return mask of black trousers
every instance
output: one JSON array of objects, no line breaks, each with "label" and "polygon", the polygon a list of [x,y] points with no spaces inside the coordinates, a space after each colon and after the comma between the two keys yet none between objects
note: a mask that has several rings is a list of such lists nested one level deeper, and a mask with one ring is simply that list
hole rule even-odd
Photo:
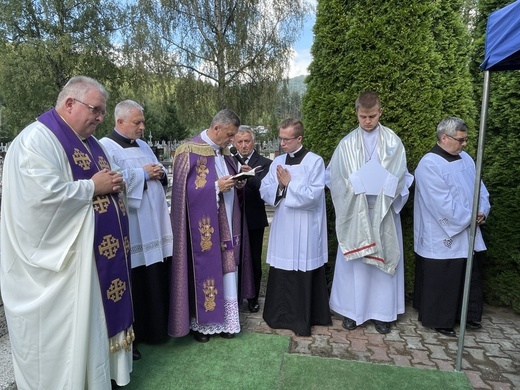
[{"label": "black trousers", "polygon": [[265,228],[259,228],[255,229],[249,230],[249,239],[251,251],[252,264],[254,279],[255,295],[254,299],[258,299],[259,295],[262,276],[262,252]]}]

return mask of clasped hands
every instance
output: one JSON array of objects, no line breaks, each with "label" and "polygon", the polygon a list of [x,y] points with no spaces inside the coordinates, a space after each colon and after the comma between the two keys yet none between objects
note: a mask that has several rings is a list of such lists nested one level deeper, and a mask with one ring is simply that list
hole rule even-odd
[{"label": "clasped hands", "polygon": [[120,172],[112,171],[106,168],[93,175],[91,179],[94,183],[94,196],[107,194],[115,192],[120,192],[124,191],[125,187],[125,183],[122,175]]},{"label": "clasped hands", "polygon": [[163,170],[161,165],[151,163],[144,166],[143,167],[143,168],[147,173],[149,177],[149,180],[160,180],[164,173],[164,170]]},{"label": "clasped hands", "polygon": [[279,164],[276,168],[276,172],[277,178],[280,188],[284,188],[288,186],[288,185],[291,180],[291,175],[288,169],[284,168],[280,165]]}]

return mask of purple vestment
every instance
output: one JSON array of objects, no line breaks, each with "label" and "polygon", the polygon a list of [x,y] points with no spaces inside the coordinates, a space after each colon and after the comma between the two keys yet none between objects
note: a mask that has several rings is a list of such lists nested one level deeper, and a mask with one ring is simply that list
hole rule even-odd
[{"label": "purple vestment", "polygon": [[[113,337],[120,332],[129,328],[133,322],[132,302],[129,277],[130,261],[129,229],[127,211],[121,194],[96,195],[93,200],[93,207],[95,215],[95,227],[93,249],[95,257],[109,337]],[[82,180],[89,179],[96,173],[106,168],[110,169],[109,161],[100,145],[93,137],[89,137],[83,143],[79,138],[53,108],[38,117],[38,121],[50,129],[60,142],[64,149],[69,161],[74,180]]]},{"label": "purple vestment", "polygon": [[[224,322],[223,275],[229,272],[235,272],[241,263],[241,293],[244,298],[254,297],[254,291],[251,261],[249,250],[243,249],[249,245],[247,231],[243,225],[245,218],[241,212],[236,189],[232,217],[232,229],[228,226],[224,201],[220,193],[218,197],[218,208],[215,184],[218,178],[215,166],[215,150],[198,136],[177,148],[173,168],[173,172],[171,216],[174,240],[172,263],[169,332],[171,336],[180,337],[188,334],[190,327],[190,318],[194,317],[199,324],[216,324]],[[229,154],[225,159],[230,174],[236,174],[237,167]]]}]

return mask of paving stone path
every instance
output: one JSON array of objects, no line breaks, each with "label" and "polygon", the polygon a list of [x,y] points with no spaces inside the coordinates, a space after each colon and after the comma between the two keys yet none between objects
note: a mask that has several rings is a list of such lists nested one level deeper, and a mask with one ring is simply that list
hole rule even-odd
[{"label": "paving stone path", "polygon": [[[371,323],[367,323],[349,332],[342,327],[342,316],[333,315],[333,322],[331,326],[313,326],[312,337],[297,337],[292,331],[270,329],[262,318],[262,313],[249,313],[245,304],[241,313],[242,332],[250,332],[287,335],[291,337],[290,353],[294,353],[392,365],[416,367],[426,369],[455,370],[459,339],[442,335],[431,329],[423,327],[417,319],[417,312],[408,304],[404,315],[399,316],[390,333],[385,335],[379,334]],[[466,330],[462,360],[462,369],[475,389],[520,389],[520,316],[507,309],[485,305],[481,330]]]}]

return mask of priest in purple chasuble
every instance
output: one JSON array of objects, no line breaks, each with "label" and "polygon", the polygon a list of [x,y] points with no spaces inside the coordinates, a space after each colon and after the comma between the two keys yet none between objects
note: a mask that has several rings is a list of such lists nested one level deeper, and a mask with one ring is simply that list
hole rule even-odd
[{"label": "priest in purple chasuble", "polygon": [[344,316],[343,327],[351,330],[370,320],[374,323],[376,331],[383,334],[390,332],[392,322],[405,310],[404,293],[404,269],[401,222],[399,213],[407,200],[413,177],[407,171],[405,149],[399,137],[390,129],[382,125],[379,121],[383,111],[379,97],[374,91],[360,93],[355,105],[359,126],[340,141],[333,154],[328,169],[330,176],[329,186],[336,216],[336,235],[339,243],[330,300],[330,309]]},{"label": "priest in purple chasuble", "polygon": [[4,164],[1,239],[0,282],[12,349],[15,377],[18,388],[74,389],[87,388],[111,389],[111,380],[120,385],[128,385],[132,366],[133,317],[129,272],[130,265],[128,220],[122,175],[114,171],[102,147],[92,135],[105,115],[107,92],[97,81],[78,75],[69,81],[58,96],[55,108],[44,113],[18,135],[9,148]]},{"label": "priest in purple chasuble", "polygon": [[[173,168],[171,219],[174,239],[172,263],[169,331],[170,336],[181,337],[192,331],[197,342],[206,342],[213,333],[230,338],[240,331],[238,291],[245,298],[251,298],[254,294],[253,278],[249,250],[244,249],[248,244],[246,231],[243,227],[244,219],[241,214],[238,193],[245,184],[232,178],[237,172],[237,166],[227,147],[240,127],[240,120],[233,111],[226,109],[217,113],[208,129],[179,147],[176,151]],[[242,265],[240,279],[238,273],[240,261]]]}]

